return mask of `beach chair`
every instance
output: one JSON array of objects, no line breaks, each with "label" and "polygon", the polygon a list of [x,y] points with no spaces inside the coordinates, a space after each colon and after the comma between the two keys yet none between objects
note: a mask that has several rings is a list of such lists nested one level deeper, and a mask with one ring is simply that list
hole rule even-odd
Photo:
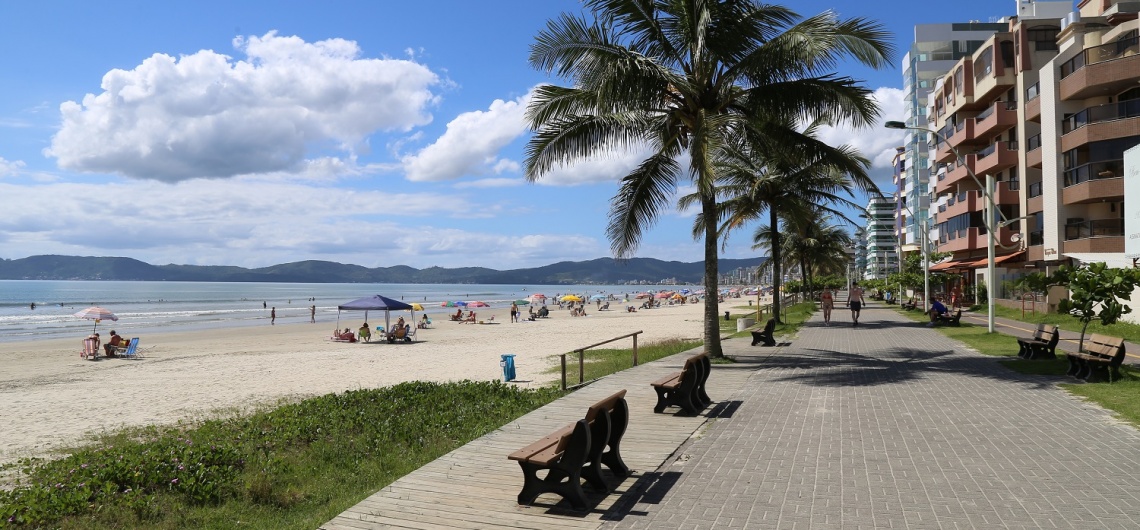
[{"label": "beach chair", "polygon": [[136,337],[131,339],[125,351],[119,354],[121,357],[134,359],[135,358],[139,358],[138,351],[138,344],[140,339]]},{"label": "beach chair", "polygon": [[95,339],[89,338],[83,340],[83,347],[80,353],[81,358],[84,359],[95,360],[98,356],[98,348]]}]

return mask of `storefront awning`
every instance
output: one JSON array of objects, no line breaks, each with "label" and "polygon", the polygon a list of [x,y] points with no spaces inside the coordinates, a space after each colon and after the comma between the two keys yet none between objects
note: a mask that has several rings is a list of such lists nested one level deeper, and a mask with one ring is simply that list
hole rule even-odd
[{"label": "storefront awning", "polygon": [[[995,264],[1000,264],[1004,262],[1018,258],[1024,255],[1024,251],[1020,251],[1015,253],[998,256],[995,257]],[[988,266],[988,257],[980,260],[974,261],[968,264],[967,268],[973,269],[980,268],[984,268]]]},{"label": "storefront awning", "polygon": [[968,260],[964,261],[955,261],[951,260],[938,263],[930,266],[929,269],[930,272],[939,272],[951,270],[963,270],[967,268],[966,265],[973,262]]},{"label": "storefront awning", "polygon": [[1110,268],[1132,268],[1133,264],[1131,258],[1127,258],[1123,253],[1063,253],[1064,257],[1073,259],[1081,264],[1085,264],[1103,262]]}]

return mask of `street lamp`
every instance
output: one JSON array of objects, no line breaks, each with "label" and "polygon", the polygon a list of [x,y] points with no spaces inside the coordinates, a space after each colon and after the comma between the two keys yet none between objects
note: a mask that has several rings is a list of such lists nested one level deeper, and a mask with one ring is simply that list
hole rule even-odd
[{"label": "street lamp", "polygon": [[[1028,216],[1007,220],[995,206],[995,202],[993,197],[994,179],[992,174],[986,174],[986,184],[984,188],[976,175],[966,162],[965,158],[960,153],[948,140],[945,136],[931,129],[924,127],[909,126],[899,121],[886,121],[884,127],[894,129],[905,129],[927,132],[935,136],[945,142],[954,155],[957,162],[965,168],[967,173],[984,193],[986,198],[986,214],[983,221],[987,229],[987,298],[988,310],[987,321],[989,333],[994,333],[995,325],[996,259],[996,229]],[[993,212],[1002,218],[1002,222],[995,222]]]}]

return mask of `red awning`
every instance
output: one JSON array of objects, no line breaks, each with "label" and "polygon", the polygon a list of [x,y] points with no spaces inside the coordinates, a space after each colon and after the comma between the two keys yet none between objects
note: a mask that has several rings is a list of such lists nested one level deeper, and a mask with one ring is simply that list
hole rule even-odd
[{"label": "red awning", "polygon": [[[995,264],[999,264],[1022,256],[1026,252],[1022,251],[1021,251],[999,256],[995,256]],[[979,268],[983,268],[988,266],[988,258],[983,258],[983,259],[967,263],[966,268],[974,269]]]},{"label": "red awning", "polygon": [[934,272],[938,272],[959,269],[965,269],[968,264],[973,262],[968,260],[966,261],[947,261],[932,265],[929,267],[929,271]]}]

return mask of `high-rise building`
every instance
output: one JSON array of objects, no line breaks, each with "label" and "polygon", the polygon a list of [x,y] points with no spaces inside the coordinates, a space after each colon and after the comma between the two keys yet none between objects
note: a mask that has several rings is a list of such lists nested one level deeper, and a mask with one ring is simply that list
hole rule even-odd
[{"label": "high-rise building", "polygon": [[866,264],[862,274],[868,279],[884,279],[889,275],[898,270],[897,238],[895,230],[896,216],[896,206],[893,197],[872,197],[866,208],[866,217],[867,221],[865,229],[866,253]]},{"label": "high-rise building", "polygon": [[994,199],[1001,217],[1014,222],[997,230],[997,299],[1010,297],[1006,282],[1031,270],[1044,271],[1061,264],[1103,261],[1119,266],[1128,264],[1124,259],[1124,151],[1140,143],[1140,2],[1113,0],[1081,0],[1074,12],[1068,2],[1018,2],[1019,7],[1032,7],[1032,15],[1007,18],[1004,29],[991,35],[972,55],[960,59],[936,82],[928,103],[929,127],[939,132],[928,154],[935,179],[933,209],[939,251],[952,253],[952,259],[932,269],[959,273],[966,284],[982,285],[988,263],[984,184],[987,175],[995,179]]}]

